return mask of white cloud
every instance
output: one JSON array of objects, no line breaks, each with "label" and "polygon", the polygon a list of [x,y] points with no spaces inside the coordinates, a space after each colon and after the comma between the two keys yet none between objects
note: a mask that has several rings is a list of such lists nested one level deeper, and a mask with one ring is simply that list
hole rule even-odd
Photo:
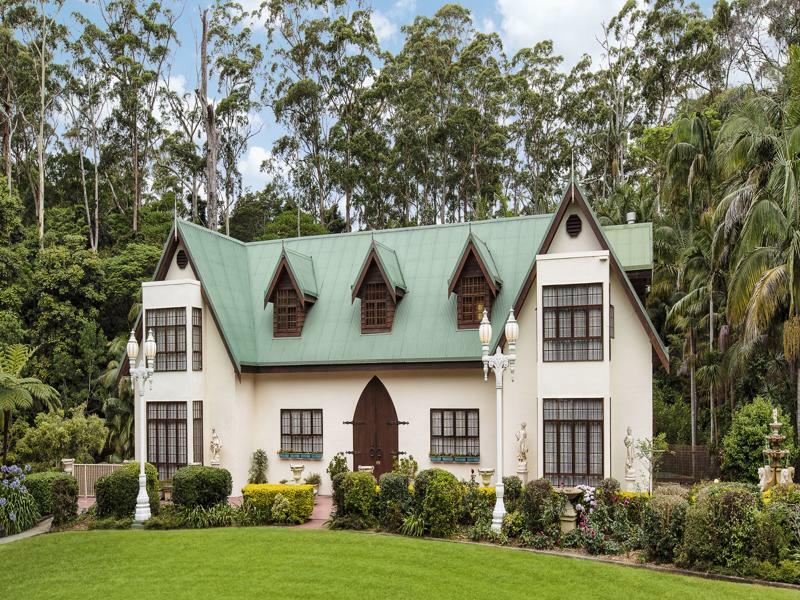
[{"label": "white cloud", "polygon": [[170,74],[169,78],[166,84],[167,89],[176,93],[182,96],[187,92],[186,86],[187,84],[187,80],[185,76],[181,74],[174,75]]},{"label": "white cloud", "polygon": [[555,53],[565,57],[564,69],[569,69],[585,53],[591,56],[595,65],[601,56],[602,52],[597,40],[601,32],[602,23],[607,23],[619,10],[625,4],[624,0],[497,0],[497,9],[501,16],[500,30],[507,52],[511,55],[521,48],[532,46],[538,42],[547,39],[553,40]]},{"label": "white cloud", "polygon": [[247,153],[240,161],[238,166],[243,180],[244,187],[248,187],[254,189],[259,189],[270,180],[269,174],[261,170],[262,164],[271,158],[270,152],[262,146],[255,145],[251,145],[248,149]]},{"label": "white cloud", "polygon": [[397,34],[398,30],[398,26],[382,13],[377,11],[374,11],[371,16],[371,20],[373,28],[378,39],[382,42],[391,38]]}]

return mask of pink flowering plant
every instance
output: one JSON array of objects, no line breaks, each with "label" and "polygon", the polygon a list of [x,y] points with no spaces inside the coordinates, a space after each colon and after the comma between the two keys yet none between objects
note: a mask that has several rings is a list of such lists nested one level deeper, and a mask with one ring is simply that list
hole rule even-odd
[{"label": "pink flowering plant", "polygon": [[22,467],[15,465],[2,465],[0,469],[0,537],[11,535],[24,531],[36,524],[40,517],[36,503],[25,484],[26,475],[31,471],[29,464]]}]

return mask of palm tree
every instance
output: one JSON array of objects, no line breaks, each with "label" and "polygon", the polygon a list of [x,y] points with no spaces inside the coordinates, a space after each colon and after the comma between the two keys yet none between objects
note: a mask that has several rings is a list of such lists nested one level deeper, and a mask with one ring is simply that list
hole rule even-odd
[{"label": "palm tree", "polygon": [[9,446],[9,432],[14,412],[33,406],[36,400],[51,409],[57,406],[59,394],[55,389],[34,377],[22,377],[21,375],[33,351],[21,344],[13,344],[0,351],[0,416],[2,416],[3,441],[2,452],[2,462],[6,463]]},{"label": "palm tree", "polygon": [[729,169],[740,169],[747,174],[740,195],[750,199],[747,209],[731,209],[745,214],[734,257],[735,268],[730,283],[728,313],[731,324],[742,327],[744,341],[749,344],[773,331],[782,330],[784,357],[796,372],[796,429],[800,438],[800,192],[798,185],[800,181],[800,48],[792,46],[784,88],[785,98],[759,97],[747,103],[741,112],[732,116],[730,125],[725,126],[730,132],[722,154]]},{"label": "palm tree", "polygon": [[[106,448],[111,455],[121,460],[130,457],[133,449],[135,420],[134,415],[134,400],[129,378],[124,378],[118,381],[118,371],[121,363],[116,359],[112,359],[108,364],[105,370],[99,377],[99,381],[109,395],[103,402],[103,410],[108,431],[106,442]],[[111,356],[120,356],[124,351],[128,339],[122,336],[112,340],[109,344],[109,352]]]},{"label": "palm tree", "polygon": [[700,213],[712,205],[713,186],[712,186],[715,163],[713,149],[713,138],[708,120],[704,114],[696,112],[693,116],[681,118],[677,121],[672,135],[671,144],[666,157],[666,184],[662,190],[668,201],[675,202],[681,189],[685,186],[688,193],[689,206],[695,210],[695,190],[704,184],[705,200],[699,208]]}]

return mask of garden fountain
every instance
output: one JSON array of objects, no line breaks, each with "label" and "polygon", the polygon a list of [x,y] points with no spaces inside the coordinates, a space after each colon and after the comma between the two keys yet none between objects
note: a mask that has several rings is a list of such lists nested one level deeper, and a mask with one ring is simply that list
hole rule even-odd
[{"label": "garden fountain", "polygon": [[770,425],[772,432],[766,436],[767,446],[764,450],[763,453],[769,464],[759,468],[758,472],[760,481],[760,487],[762,492],[772,487],[780,484],[785,485],[793,482],[794,472],[794,467],[783,468],[782,464],[790,451],[780,448],[787,437],[779,432],[783,424],[778,421],[777,409],[773,408],[772,417],[773,421]]}]

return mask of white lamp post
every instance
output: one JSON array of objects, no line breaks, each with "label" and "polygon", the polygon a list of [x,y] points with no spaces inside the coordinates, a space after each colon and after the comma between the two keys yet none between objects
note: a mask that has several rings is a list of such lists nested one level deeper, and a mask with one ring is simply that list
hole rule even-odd
[{"label": "white lamp post", "polygon": [[489,355],[489,345],[492,335],[492,329],[486,309],[479,328],[479,334],[482,347],[482,358],[484,370],[484,380],[488,380],[488,372],[491,367],[495,375],[496,390],[497,448],[496,489],[496,502],[492,516],[492,530],[499,532],[506,512],[504,504],[503,463],[503,375],[506,368],[510,368],[512,382],[514,378],[516,358],[515,351],[519,333],[519,327],[512,308],[505,326],[505,335],[510,353],[506,355],[502,354],[499,345],[494,355]]},{"label": "white lamp post", "polygon": [[151,517],[150,505],[146,487],[146,475],[145,471],[146,455],[146,405],[144,399],[144,393],[145,383],[149,381],[152,390],[152,376],[154,372],[154,364],[157,348],[152,329],[148,333],[144,344],[145,364],[139,367],[135,366],[139,351],[139,345],[132,330],[126,347],[130,368],[130,374],[134,392],[138,389],[141,398],[140,417],[136,430],[139,436],[140,460],[139,489],[136,501],[135,516],[135,521],[140,524]]}]

